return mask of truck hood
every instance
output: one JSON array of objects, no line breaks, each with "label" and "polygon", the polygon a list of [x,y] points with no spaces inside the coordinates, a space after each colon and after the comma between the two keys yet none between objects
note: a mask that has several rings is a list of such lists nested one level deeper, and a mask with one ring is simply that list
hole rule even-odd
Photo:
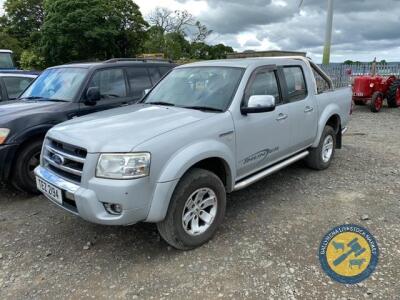
[{"label": "truck hood", "polygon": [[12,101],[0,102],[0,124],[19,117],[27,115],[32,115],[36,113],[48,112],[53,110],[54,107],[60,107],[61,102],[39,101],[23,101],[16,100]]},{"label": "truck hood", "polygon": [[101,112],[84,117],[65,122],[54,127],[49,132],[49,137],[69,144],[85,148],[89,153],[122,152],[129,152],[138,145],[162,134],[175,129],[207,118],[216,114],[210,113],[195,110],[180,108],[149,105],[141,104],[137,104]]}]

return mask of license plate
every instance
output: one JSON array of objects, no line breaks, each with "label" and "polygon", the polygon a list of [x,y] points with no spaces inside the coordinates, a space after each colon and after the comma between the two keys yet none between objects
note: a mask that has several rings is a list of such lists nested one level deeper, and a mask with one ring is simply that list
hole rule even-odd
[{"label": "license plate", "polygon": [[38,190],[40,191],[53,200],[60,204],[62,204],[63,201],[62,196],[62,190],[56,187],[37,177],[36,180]]}]

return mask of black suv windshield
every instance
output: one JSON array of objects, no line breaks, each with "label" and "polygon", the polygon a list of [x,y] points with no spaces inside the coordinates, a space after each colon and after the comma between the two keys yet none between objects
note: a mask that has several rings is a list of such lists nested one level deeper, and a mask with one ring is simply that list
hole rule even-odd
[{"label": "black suv windshield", "polygon": [[60,68],[49,69],[43,72],[25,92],[21,95],[21,99],[35,100],[72,101],[76,95],[89,70],[84,68],[72,67]]},{"label": "black suv windshield", "polygon": [[225,67],[184,67],[186,68],[175,69],[155,87],[152,91],[146,98],[144,102],[148,104],[152,104],[172,106],[203,110],[218,111],[223,111],[227,109],[230,104],[245,70],[241,68]]}]

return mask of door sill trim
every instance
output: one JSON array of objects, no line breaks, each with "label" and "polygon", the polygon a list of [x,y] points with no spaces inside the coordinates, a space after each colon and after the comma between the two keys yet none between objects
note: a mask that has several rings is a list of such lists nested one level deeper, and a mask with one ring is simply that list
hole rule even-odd
[{"label": "door sill trim", "polygon": [[274,165],[254,174],[247,178],[240,181],[235,184],[233,191],[237,191],[243,189],[260,180],[286,167],[304,158],[309,155],[309,151],[304,151],[302,152]]}]

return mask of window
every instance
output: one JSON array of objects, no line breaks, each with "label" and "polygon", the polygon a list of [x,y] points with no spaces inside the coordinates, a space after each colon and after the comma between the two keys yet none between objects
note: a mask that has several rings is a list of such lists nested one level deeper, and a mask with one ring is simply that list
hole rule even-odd
[{"label": "window", "polygon": [[183,68],[175,69],[158,84],[146,98],[145,103],[157,103],[161,102],[178,107],[199,107],[216,110],[226,110],[229,106],[235,94],[243,74],[243,69],[239,68],[223,67],[185,67]]},{"label": "window", "polygon": [[100,91],[101,97],[103,99],[109,99],[125,97],[127,96],[125,79],[123,69],[106,69],[97,72],[93,77],[88,87],[98,87]]},{"label": "window", "polygon": [[331,89],[330,87],[330,83],[324,78],[313,68],[312,69],[316,81],[317,87],[317,92],[318,94],[322,93]]},{"label": "window", "polygon": [[13,69],[15,68],[14,63],[12,58],[12,54],[7,52],[0,52],[0,68],[5,69]]},{"label": "window", "polygon": [[131,89],[131,93],[132,95],[135,99],[142,98],[144,94],[144,90],[148,89],[152,87],[152,84],[148,73],[147,68],[142,67],[139,67],[135,68],[130,68],[127,70],[128,78],[130,85]]},{"label": "window", "polygon": [[279,94],[279,90],[278,85],[276,78],[275,72],[271,70],[259,70],[256,74],[247,91],[245,100],[246,104],[250,96],[257,95],[271,95],[275,97],[277,102],[280,100]]},{"label": "window", "polygon": [[150,71],[149,72],[153,85],[157,83],[161,78],[161,76],[158,69],[159,68],[151,67],[147,69]]},{"label": "window", "polygon": [[33,79],[34,78],[22,77],[4,77],[3,79],[9,99],[14,99],[18,98],[23,91],[27,88]]},{"label": "window", "polygon": [[288,99],[291,103],[292,102],[304,99],[307,95],[307,91],[305,81],[304,75],[302,70],[301,67],[295,66],[297,67],[286,67],[283,69],[286,82],[287,85]]},{"label": "window", "polygon": [[73,101],[86,77],[88,70],[85,68],[60,67],[58,68],[51,68],[45,71],[35,80],[23,94],[20,98],[36,98],[37,101],[46,101],[50,99],[56,101]]},{"label": "window", "polygon": [[173,68],[171,67],[164,66],[159,68],[161,75],[162,76],[163,76],[167,73]]}]

